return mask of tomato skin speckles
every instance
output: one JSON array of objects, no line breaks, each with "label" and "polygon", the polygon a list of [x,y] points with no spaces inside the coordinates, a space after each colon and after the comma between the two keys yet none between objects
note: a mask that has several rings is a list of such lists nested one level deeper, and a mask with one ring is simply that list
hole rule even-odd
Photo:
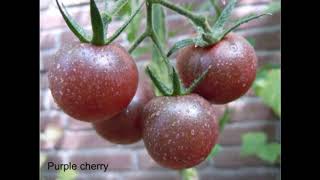
[{"label": "tomato skin speckles", "polygon": [[211,68],[206,77],[199,85],[194,92],[199,94],[213,103],[218,104],[224,104],[235,100],[245,94],[251,86],[256,76],[257,58],[253,47],[242,37],[231,32],[216,44],[205,48],[189,46],[180,50],[177,56],[177,68],[180,76],[185,85],[189,86],[196,77],[197,77],[211,65]]},{"label": "tomato skin speckles", "polygon": [[145,107],[143,113],[144,126],[143,127],[143,141],[148,152],[153,159],[162,166],[173,169],[180,169],[189,168],[199,164],[206,159],[212,148],[216,144],[218,136],[218,127],[215,114],[210,103],[201,97],[195,94],[190,94],[190,95],[171,97],[157,97],[151,100]]},{"label": "tomato skin speckles", "polygon": [[67,114],[76,119],[88,122],[92,122],[109,119],[116,115],[128,106],[136,91],[138,84],[138,71],[135,62],[125,49],[118,45],[114,44],[103,46],[97,46],[84,43],[76,43],[67,45],[60,49],[53,60],[50,65],[48,74],[49,84],[53,98],[60,108]]}]

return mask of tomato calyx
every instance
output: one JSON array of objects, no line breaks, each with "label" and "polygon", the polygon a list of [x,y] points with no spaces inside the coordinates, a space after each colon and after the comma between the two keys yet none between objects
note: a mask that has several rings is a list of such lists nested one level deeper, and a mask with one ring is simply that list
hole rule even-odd
[{"label": "tomato calyx", "polygon": [[200,76],[196,78],[188,88],[184,87],[184,86],[175,68],[171,65],[170,66],[170,67],[172,70],[170,74],[169,74],[172,85],[172,88],[170,88],[158,78],[155,72],[148,65],[146,68],[146,72],[150,77],[153,83],[156,87],[161,92],[163,96],[175,96],[186,95],[192,93],[193,91],[202,80],[204,79],[208,72],[211,67],[210,65]]},{"label": "tomato calyx", "polygon": [[98,8],[94,0],[90,0],[90,15],[92,27],[92,34],[90,34],[71,17],[62,2],[60,5],[59,0],[56,0],[57,5],[59,10],[63,17],[66,23],[69,28],[80,41],[84,43],[90,43],[98,46],[107,45],[113,42],[123,31],[129,24],[138,13],[141,9],[144,3],[143,1],[139,6],[129,18],[125,21],[123,25],[116,30],[114,34],[107,38],[108,26],[112,20],[112,16],[116,14],[129,0],[119,0],[115,5],[111,13],[106,11],[101,13]]},{"label": "tomato calyx", "polygon": [[230,0],[226,7],[223,10],[219,15],[212,27],[211,31],[205,30],[202,28],[196,25],[197,35],[196,37],[192,38],[185,39],[177,42],[171,47],[167,54],[167,57],[171,56],[172,54],[180,49],[190,45],[194,45],[196,47],[205,47],[213,45],[219,42],[229,33],[241,25],[248,22],[266,15],[272,15],[271,13],[267,12],[265,12],[261,14],[252,14],[242,17],[239,19],[235,21],[231,21],[230,19],[231,13],[235,7],[237,0]]}]

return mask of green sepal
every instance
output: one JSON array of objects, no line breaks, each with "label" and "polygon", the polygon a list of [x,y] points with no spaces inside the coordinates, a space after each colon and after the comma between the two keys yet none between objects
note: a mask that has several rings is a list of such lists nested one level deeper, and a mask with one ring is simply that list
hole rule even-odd
[{"label": "green sepal", "polygon": [[167,57],[169,57],[174,53],[180,49],[184,48],[185,47],[190,45],[195,44],[194,41],[194,39],[185,39],[180,41],[179,41],[174,44],[170,49],[167,54]]},{"label": "green sepal", "polygon": [[199,77],[195,79],[192,83],[186,90],[184,94],[188,94],[192,93],[195,88],[203,81],[207,74],[209,70],[210,68],[211,70],[211,65],[203,72],[202,73]]},{"label": "green sepal", "polygon": [[60,5],[58,0],[56,0],[57,5],[59,10],[63,17],[66,23],[69,28],[80,41],[85,43],[89,43],[91,38],[89,34],[73,19],[67,11],[64,5],[62,4]]},{"label": "green sepal", "polygon": [[212,28],[213,28],[213,31],[212,36],[216,38],[217,39],[219,39],[220,36],[224,30],[224,27],[226,23],[229,19],[232,11],[234,9],[237,2],[237,0],[230,0],[226,7],[223,10],[217,20],[214,24]]},{"label": "green sepal", "polygon": [[166,96],[170,96],[172,95],[172,91],[170,91],[170,89],[156,77],[154,72],[153,72],[149,66],[147,66],[146,69],[146,71],[153,83],[156,87],[162,94],[162,95]]},{"label": "green sepal", "polygon": [[172,76],[173,83],[172,81],[173,87],[173,95],[180,95],[184,94],[185,90],[185,89],[181,81],[177,72],[173,66],[172,67],[172,72],[173,72],[172,74],[173,78]]},{"label": "green sepal", "polygon": [[250,21],[261,17],[261,16],[268,15],[272,15],[269,13],[266,13],[258,15],[253,14],[243,17],[238,20],[234,23],[233,23],[231,27],[225,30],[220,36],[222,36],[219,38],[221,38],[225,36],[233,30],[243,24]]},{"label": "green sepal", "polygon": [[[93,33],[93,37],[91,41],[93,44],[98,45],[104,45],[105,43],[105,25],[98,8],[95,2],[95,0],[90,0],[90,10],[92,29]],[[107,29],[106,30],[107,32]]]}]

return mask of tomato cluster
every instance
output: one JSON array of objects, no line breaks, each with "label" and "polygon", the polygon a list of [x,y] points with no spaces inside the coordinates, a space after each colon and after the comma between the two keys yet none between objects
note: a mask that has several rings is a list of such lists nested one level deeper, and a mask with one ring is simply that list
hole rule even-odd
[{"label": "tomato cluster", "polygon": [[49,74],[49,81],[52,94],[56,102],[64,112],[77,119],[93,123],[96,132],[102,137],[111,142],[119,144],[130,144],[138,141],[142,138],[151,157],[162,166],[175,169],[182,169],[194,166],[203,161],[217,142],[218,134],[218,128],[216,116],[209,102],[218,103],[227,103],[238,98],[247,91],[255,77],[257,59],[254,50],[246,40],[237,34],[229,34],[216,44],[205,48],[191,46],[181,49],[177,57],[177,66],[180,76],[185,84],[188,85],[207,68],[211,66],[206,77],[195,90],[193,94],[177,96],[155,97],[151,83],[145,75],[142,67],[138,69],[133,59],[121,46],[113,44],[105,46],[97,46],[86,44],[69,45],[58,52],[50,67]]},{"label": "tomato cluster", "polygon": [[[173,93],[165,96],[155,97],[154,89],[149,79],[145,76],[143,67],[138,68],[134,60],[128,52],[120,45],[106,41],[104,34],[105,23],[110,21],[102,21],[93,0],[91,0],[91,10],[97,19],[93,25],[93,36],[91,40],[78,26],[68,19],[68,14],[57,4],[67,23],[83,43],[69,44],[60,49],[51,63],[48,75],[49,85],[53,97],[58,106],[67,114],[78,120],[92,123],[94,128],[99,135],[108,141],[119,144],[129,144],[134,143],[142,139],[149,154],[156,162],[165,167],[175,169],[183,169],[195,166],[205,160],[218,140],[219,129],[216,115],[211,103],[224,104],[235,100],[247,92],[255,78],[257,65],[257,58],[253,47],[241,36],[231,33],[224,36],[217,42],[204,46],[191,45],[179,50],[176,60],[177,64],[178,75],[173,67],[172,79],[174,84]],[[159,89],[159,82],[153,77],[152,72],[148,71],[154,85]],[[124,29],[128,22],[118,32]],[[190,87],[185,90],[184,86]],[[157,37],[151,36],[153,40]]]}]

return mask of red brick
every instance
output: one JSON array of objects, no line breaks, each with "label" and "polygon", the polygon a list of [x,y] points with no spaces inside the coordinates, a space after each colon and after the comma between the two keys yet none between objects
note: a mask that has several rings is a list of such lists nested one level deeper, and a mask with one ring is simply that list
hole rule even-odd
[{"label": "red brick", "polygon": [[41,32],[40,35],[40,48],[41,50],[46,49],[51,49],[55,47],[56,47],[56,43],[57,43],[55,38],[55,34],[53,33],[47,33]]},{"label": "red brick", "polygon": [[58,146],[59,148],[64,149],[83,149],[92,148],[111,147],[116,145],[114,144],[113,144],[102,138],[93,130],[79,131],[70,131],[66,130],[62,141]]},{"label": "red brick", "polygon": [[254,97],[244,97],[239,99],[228,104],[230,108],[231,112],[231,122],[238,122],[256,120],[272,120],[277,119],[271,108],[270,108],[262,102],[260,98]]},{"label": "red brick", "polygon": [[52,53],[52,52],[48,53],[42,53],[41,55],[41,59],[40,59],[42,62],[43,66],[42,70],[43,72],[47,72],[49,68],[50,64],[53,60],[55,55],[55,52]]},{"label": "red brick", "polygon": [[[55,2],[53,8],[51,8],[44,12],[41,12],[40,17],[40,28],[41,30],[57,28],[68,28],[65,22],[56,5],[56,3]],[[71,16],[72,17],[73,17],[76,22],[82,26],[83,26],[87,25],[90,20],[90,18],[88,15],[89,10],[89,6],[83,6],[85,7],[67,8],[67,10]]]},{"label": "red brick", "polygon": [[196,33],[194,28],[191,24],[186,18],[182,18],[181,16],[177,15],[174,16],[169,17],[171,18],[167,18],[167,28],[168,32],[171,32],[175,35],[172,37],[175,37],[179,35],[188,34]]},{"label": "red brick", "polygon": [[225,127],[224,131],[220,134],[219,139],[219,143],[223,145],[240,145],[242,142],[241,136],[246,133],[251,132],[264,132],[268,135],[268,139],[272,141],[273,140],[275,139],[276,132],[276,123],[272,122],[249,122],[247,123],[239,123],[227,124]]},{"label": "red brick", "polygon": [[41,30],[55,28],[59,27],[63,27],[66,26],[66,25],[61,15],[57,13],[51,14],[53,15],[48,14],[48,11],[45,11],[40,13],[40,28]]},{"label": "red brick", "polygon": [[[106,151],[92,152],[85,152],[87,153],[75,152],[76,153],[70,155],[69,160],[69,161],[78,165],[79,165],[83,163],[95,164],[93,163],[100,164],[108,164],[108,171],[110,171],[129,170],[133,168],[133,159],[132,155],[130,151],[119,151],[110,153],[106,153]],[[81,171],[84,172],[89,173],[93,173],[96,171]],[[97,171],[95,172],[99,172],[101,171]]]},{"label": "red brick", "polygon": [[213,159],[213,161],[214,167],[221,168],[237,168],[249,166],[259,166],[268,165],[268,163],[262,160],[255,156],[241,156],[240,153],[240,147],[223,147],[222,151],[219,152]]},{"label": "red brick", "polygon": [[261,53],[257,53],[258,59],[258,67],[260,67],[264,65],[269,63],[276,64],[281,64],[281,52],[279,51],[275,51],[277,52],[269,52]]},{"label": "red brick", "polygon": [[93,129],[92,124],[90,123],[85,122],[77,120],[69,116],[68,117],[68,122],[67,129],[76,130],[84,130]]},{"label": "red brick", "polygon": [[250,168],[248,169],[231,169],[225,170],[219,169],[202,172],[199,172],[201,180],[278,180],[277,176],[281,173],[279,169],[269,168]]},{"label": "red brick", "polygon": [[143,172],[136,171],[131,173],[126,173],[123,177],[123,179],[128,180],[179,180],[180,178],[179,173],[178,175],[177,171],[167,169],[169,170],[162,172],[153,171]]},{"label": "red brick", "polygon": [[[90,15],[89,6],[86,6],[82,7],[79,11],[75,13],[77,15],[73,16],[77,21],[80,24],[84,27],[87,26],[91,26],[91,22]],[[87,2],[89,2],[88,0]]]},{"label": "red brick", "polygon": [[257,50],[279,50],[280,48],[280,43],[281,37],[280,28],[277,30],[271,30],[273,31],[266,30],[262,30],[259,32],[249,32],[249,31],[238,33],[244,36],[246,38],[252,38],[255,40],[255,44],[254,48]]},{"label": "red brick", "polygon": [[48,78],[48,74],[46,73],[41,73],[40,76],[40,88],[43,89],[47,89],[49,87]]}]

